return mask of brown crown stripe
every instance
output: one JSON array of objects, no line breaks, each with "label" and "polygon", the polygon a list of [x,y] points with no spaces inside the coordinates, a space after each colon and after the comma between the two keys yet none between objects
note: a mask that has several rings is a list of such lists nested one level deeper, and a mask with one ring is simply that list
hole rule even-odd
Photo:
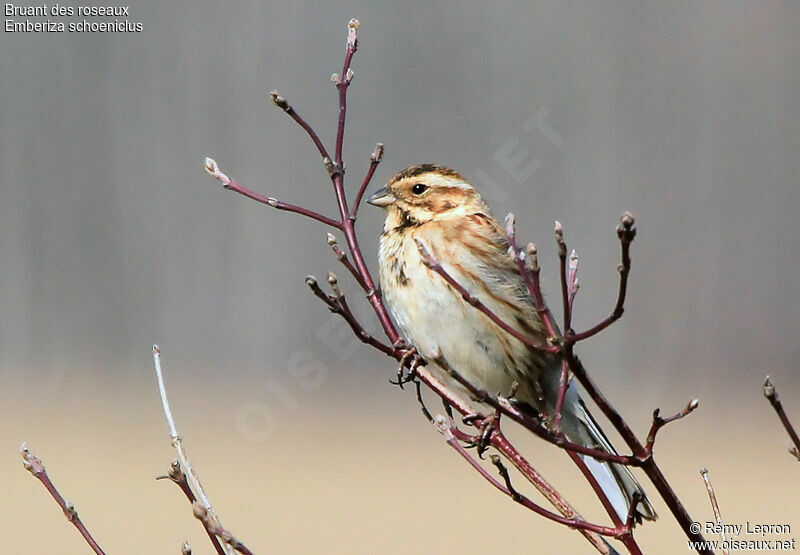
[{"label": "brown crown stripe", "polygon": [[439,165],[427,163],[413,166],[401,171],[390,180],[389,185],[401,180],[421,175],[427,173],[436,173],[445,176],[463,180],[463,177],[455,170]]}]

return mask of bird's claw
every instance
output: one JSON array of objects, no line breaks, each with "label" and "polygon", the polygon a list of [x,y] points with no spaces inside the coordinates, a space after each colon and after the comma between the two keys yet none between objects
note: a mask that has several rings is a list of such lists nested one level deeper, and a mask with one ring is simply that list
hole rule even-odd
[{"label": "bird's claw", "polygon": [[391,384],[396,385],[403,389],[405,384],[416,381],[416,368],[424,361],[417,352],[416,348],[412,347],[407,347],[400,358],[396,377],[396,381],[389,380]]},{"label": "bird's claw", "polygon": [[495,416],[489,416],[484,421],[479,428],[480,432],[478,441],[476,445],[478,454],[481,459],[483,459],[483,454],[488,448],[490,444],[492,434],[495,429]]}]

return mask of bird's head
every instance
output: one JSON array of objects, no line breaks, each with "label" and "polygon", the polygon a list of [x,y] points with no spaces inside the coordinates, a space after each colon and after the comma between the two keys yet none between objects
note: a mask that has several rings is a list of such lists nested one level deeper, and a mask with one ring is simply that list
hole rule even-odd
[{"label": "bird's head", "polygon": [[455,219],[478,212],[486,212],[486,207],[479,193],[456,171],[443,166],[431,164],[421,164],[405,169],[394,176],[385,187],[376,192],[366,202],[387,209],[386,229],[419,225],[432,221]]}]

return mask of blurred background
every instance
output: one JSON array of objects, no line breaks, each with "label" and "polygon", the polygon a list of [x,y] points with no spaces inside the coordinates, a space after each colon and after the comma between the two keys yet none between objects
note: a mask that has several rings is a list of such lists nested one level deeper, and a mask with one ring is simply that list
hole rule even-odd
[{"label": "blurred background", "polygon": [[[177,553],[185,538],[202,554],[212,550],[176,486],[153,480],[173,459],[152,370],[151,344],[160,343],[175,416],[191,457],[226,525],[256,552],[289,553],[590,553],[580,535],[531,515],[491,489],[449,449],[422,417],[412,392],[390,386],[396,365],[358,342],[307,290],[302,277],[339,269],[320,226],[228,193],[203,172],[203,157],[213,156],[225,171],[253,190],[336,214],[329,182],[310,141],[293,122],[270,104],[267,92],[277,88],[332,145],[338,107],[329,74],[341,71],[348,18],[361,20],[345,147],[350,191],[359,184],[377,140],[388,149],[372,189],[406,166],[429,160],[455,167],[485,193],[497,217],[516,212],[519,237],[539,242],[545,286],[557,302],[553,219],[560,220],[581,261],[575,328],[585,328],[609,313],[616,294],[618,247],[614,228],[623,209],[636,214],[638,229],[625,318],[578,349],[596,380],[640,435],[646,433],[655,406],[670,414],[697,396],[700,410],[663,431],[656,457],[696,521],[713,519],[699,469],[708,466],[726,522],[788,524],[800,536],[800,466],[786,451],[787,438],[761,392],[764,374],[771,374],[790,413],[800,425],[798,310],[800,174],[800,7],[794,2],[504,2],[185,2],[131,2],[128,21],[143,23],[141,33],[3,33],[0,41],[0,462],[4,552],[84,554],[88,549],[38,483],[23,470],[17,450],[23,439],[44,460],[53,478],[109,553]],[[586,516],[603,520],[603,511],[561,452],[509,428],[529,457]],[[650,485],[661,519],[637,532],[646,553],[685,553],[685,538]],[[365,206],[358,223],[366,256],[373,269],[382,212]],[[352,303],[377,330],[353,282],[342,278]]]}]

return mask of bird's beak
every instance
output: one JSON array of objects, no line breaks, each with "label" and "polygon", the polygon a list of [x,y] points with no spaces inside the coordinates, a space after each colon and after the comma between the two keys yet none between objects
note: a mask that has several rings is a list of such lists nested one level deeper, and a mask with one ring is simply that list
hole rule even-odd
[{"label": "bird's beak", "polygon": [[395,202],[396,198],[384,187],[377,191],[367,199],[367,203],[380,207],[386,207]]}]

